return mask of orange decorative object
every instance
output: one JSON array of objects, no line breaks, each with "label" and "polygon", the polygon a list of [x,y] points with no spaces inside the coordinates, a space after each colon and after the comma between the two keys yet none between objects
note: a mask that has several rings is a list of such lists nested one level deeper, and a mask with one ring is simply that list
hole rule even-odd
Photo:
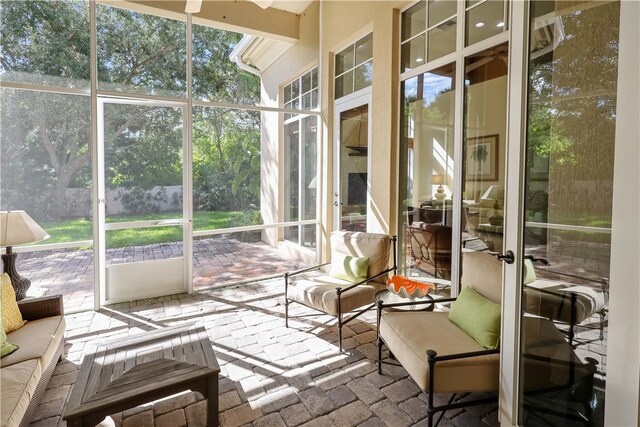
[{"label": "orange decorative object", "polygon": [[420,298],[425,297],[430,289],[435,289],[435,284],[414,281],[402,276],[393,276],[387,280],[387,286],[388,290],[406,298],[410,298],[412,299],[420,297]]}]

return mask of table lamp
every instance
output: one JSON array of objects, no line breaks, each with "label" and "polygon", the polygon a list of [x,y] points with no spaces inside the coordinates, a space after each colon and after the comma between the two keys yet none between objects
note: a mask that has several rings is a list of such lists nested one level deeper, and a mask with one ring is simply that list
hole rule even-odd
[{"label": "table lamp", "polygon": [[15,262],[17,254],[12,251],[12,246],[23,244],[31,243],[47,239],[51,236],[44,230],[24,211],[0,211],[0,247],[6,247],[6,253],[1,255],[3,263],[4,270],[9,276],[15,291],[17,300],[21,300],[25,298],[27,291],[31,284],[30,280],[20,276],[16,271]]},{"label": "table lamp", "polygon": [[489,223],[494,226],[499,226],[503,225],[503,217],[499,211],[500,207],[499,201],[504,199],[504,189],[499,185],[491,185],[487,190],[481,197],[482,200],[494,200],[493,207],[493,211],[488,217]]},{"label": "table lamp", "polygon": [[438,185],[436,192],[433,197],[437,200],[441,200],[445,199],[446,196],[445,191],[443,185],[445,182],[445,176],[442,174],[435,174],[437,175],[432,175],[431,181],[432,185]]}]

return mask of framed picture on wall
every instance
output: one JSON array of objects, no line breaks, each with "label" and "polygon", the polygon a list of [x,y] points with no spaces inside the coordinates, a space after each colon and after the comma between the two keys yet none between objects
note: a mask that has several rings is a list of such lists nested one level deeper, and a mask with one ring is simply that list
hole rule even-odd
[{"label": "framed picture on wall", "polygon": [[499,145],[499,134],[493,134],[484,136],[471,138],[467,138],[465,166],[467,179],[471,180],[494,181],[498,181]]}]

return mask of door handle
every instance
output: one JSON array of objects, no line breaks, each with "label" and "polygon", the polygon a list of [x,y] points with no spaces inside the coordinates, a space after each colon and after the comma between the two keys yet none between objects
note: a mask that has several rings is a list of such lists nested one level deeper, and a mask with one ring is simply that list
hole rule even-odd
[{"label": "door handle", "polygon": [[535,262],[539,262],[544,265],[547,266],[550,264],[549,261],[543,258],[535,257],[532,255],[524,255],[524,258],[530,260],[535,263]]},{"label": "door handle", "polygon": [[510,250],[508,250],[503,254],[501,254],[497,255],[497,258],[502,261],[506,262],[508,264],[513,264],[515,261],[515,257],[514,253]]}]

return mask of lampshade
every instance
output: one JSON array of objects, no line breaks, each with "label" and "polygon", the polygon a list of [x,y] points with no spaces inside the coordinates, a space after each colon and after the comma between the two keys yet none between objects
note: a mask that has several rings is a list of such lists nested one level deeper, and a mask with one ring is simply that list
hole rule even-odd
[{"label": "lampshade", "polygon": [[496,200],[500,200],[504,199],[504,190],[501,185],[491,185],[485,192],[481,197],[481,199],[485,200],[489,199]]},{"label": "lampshade", "polygon": [[437,175],[432,175],[431,181],[432,185],[441,185],[445,184],[445,176],[442,174],[435,174]]},{"label": "lampshade", "polygon": [[47,239],[51,236],[43,229],[24,211],[0,211],[0,247],[5,247],[36,242]]}]

